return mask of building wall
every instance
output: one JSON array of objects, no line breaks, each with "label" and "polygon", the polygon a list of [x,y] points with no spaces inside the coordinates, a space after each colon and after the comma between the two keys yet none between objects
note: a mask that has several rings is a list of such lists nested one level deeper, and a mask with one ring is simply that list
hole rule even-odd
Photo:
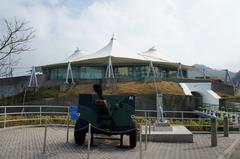
[{"label": "building wall", "polygon": [[[72,69],[73,75],[74,80],[77,81],[81,79],[100,79],[105,78],[106,69],[106,65],[98,65],[100,66],[92,65],[92,66],[88,64],[89,65],[71,65]],[[114,76],[117,78],[124,78],[128,77],[129,78],[142,78],[146,77],[148,73],[149,67],[148,65],[129,65],[125,64],[127,65],[118,65],[120,66],[114,65],[113,68],[114,72]],[[45,67],[42,69],[44,74],[48,77],[49,80],[63,80],[66,78],[67,70],[67,66],[57,66],[53,67]],[[177,67],[176,69],[170,68],[163,66],[155,66],[156,73],[157,77],[162,78],[176,78],[177,71]],[[188,72],[184,70],[183,73],[184,77],[186,77]],[[150,75],[151,77],[153,74],[151,70]]]}]

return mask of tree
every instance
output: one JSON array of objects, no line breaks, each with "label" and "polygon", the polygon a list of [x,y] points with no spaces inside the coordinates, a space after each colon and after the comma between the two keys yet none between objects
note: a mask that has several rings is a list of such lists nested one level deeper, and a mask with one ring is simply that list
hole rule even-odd
[{"label": "tree", "polygon": [[13,70],[12,66],[16,65],[19,59],[14,59],[13,60],[12,55],[22,54],[21,53],[32,50],[29,46],[30,43],[34,37],[35,37],[33,28],[28,26],[28,22],[19,20],[15,18],[13,22],[11,22],[5,19],[3,21],[3,29],[4,31],[0,37],[0,77],[8,76]]}]

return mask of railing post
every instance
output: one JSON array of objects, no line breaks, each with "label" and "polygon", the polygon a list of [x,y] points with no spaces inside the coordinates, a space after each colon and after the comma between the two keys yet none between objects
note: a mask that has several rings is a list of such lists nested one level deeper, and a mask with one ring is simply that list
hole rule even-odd
[{"label": "railing post", "polygon": [[5,105],[4,108],[4,128],[6,128],[6,123],[7,121],[6,122],[7,118],[7,110],[5,109],[7,109]]},{"label": "railing post", "polygon": [[151,139],[151,120],[150,118],[148,125],[149,123],[149,137],[148,138],[150,142]]},{"label": "railing post", "polygon": [[229,126],[228,121],[228,117],[225,113],[224,118],[224,123],[223,127],[224,131],[224,137],[228,137],[229,135]]},{"label": "railing post", "polygon": [[39,116],[40,120],[40,125],[42,125],[42,106],[40,106],[40,112]]},{"label": "railing post", "polygon": [[67,123],[67,141],[66,141],[68,144],[69,136],[69,119],[70,115],[69,108],[68,106],[68,110]]},{"label": "railing post", "polygon": [[147,143],[148,137],[147,132],[148,128],[147,130],[148,122],[148,120],[146,120],[145,123],[145,152],[147,149]]},{"label": "railing post", "polygon": [[142,125],[140,125],[139,136],[139,149],[140,153],[139,151],[140,155],[139,153],[139,158],[142,159]]},{"label": "railing post", "polygon": [[183,126],[183,122],[184,114],[185,113],[181,112],[181,118],[182,124]]},{"label": "railing post", "polygon": [[43,154],[45,154],[46,144],[47,135],[47,131],[48,119],[45,119],[45,127],[44,136],[43,149]]},{"label": "railing post", "polygon": [[90,159],[90,152],[91,138],[91,123],[89,123],[88,130],[88,148],[87,155],[87,159]]},{"label": "railing post", "polygon": [[213,147],[217,146],[217,120],[216,116],[213,115],[211,118],[211,146]]}]

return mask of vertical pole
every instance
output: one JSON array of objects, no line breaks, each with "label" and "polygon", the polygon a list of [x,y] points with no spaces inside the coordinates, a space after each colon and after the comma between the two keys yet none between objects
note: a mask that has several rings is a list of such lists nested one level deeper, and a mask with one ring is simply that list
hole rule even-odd
[{"label": "vertical pole", "polygon": [[87,153],[88,151],[87,155],[87,159],[90,159],[90,151],[91,137],[91,123],[89,123],[88,130],[88,149]]},{"label": "vertical pole", "polygon": [[224,137],[228,137],[229,135],[229,126],[228,121],[228,117],[225,113],[224,118],[224,127],[223,125],[224,133]]},{"label": "vertical pole", "polygon": [[47,131],[48,119],[46,119],[45,122],[45,127],[44,136],[43,149],[43,154],[45,154],[46,145]]},{"label": "vertical pole", "polygon": [[6,124],[7,116],[6,106],[4,106],[4,128],[6,128]]},{"label": "vertical pole", "polygon": [[183,126],[183,122],[184,114],[185,113],[181,112],[181,120]]},{"label": "vertical pole", "polygon": [[139,137],[139,148],[140,154],[139,155],[140,159],[142,159],[142,127],[140,124]]},{"label": "vertical pole", "polygon": [[69,106],[68,108],[67,121],[67,142],[66,140],[67,144],[69,140],[69,115],[70,117],[69,110]]},{"label": "vertical pole", "polygon": [[146,119],[145,122],[145,152],[147,149],[147,139],[148,141],[147,137],[148,139],[147,130],[148,123]]},{"label": "vertical pole", "polygon": [[148,137],[150,142],[151,138],[151,121],[150,119],[148,125],[149,123],[149,137]]},{"label": "vertical pole", "polygon": [[211,119],[211,146],[213,147],[217,146],[217,120],[216,116],[212,116]]},{"label": "vertical pole", "polygon": [[40,106],[40,112],[39,116],[40,120],[40,125],[42,125],[42,106]]}]

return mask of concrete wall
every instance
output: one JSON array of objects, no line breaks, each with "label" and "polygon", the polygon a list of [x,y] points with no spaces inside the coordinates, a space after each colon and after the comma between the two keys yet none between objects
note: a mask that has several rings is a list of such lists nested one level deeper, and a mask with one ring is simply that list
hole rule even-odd
[{"label": "concrete wall", "polygon": [[[8,78],[0,79],[0,99],[7,97],[16,95],[24,91],[27,86],[28,86],[30,78],[30,76],[22,76],[20,77]],[[42,86],[46,79],[44,75],[38,75],[37,78],[38,78],[38,82],[39,86]]]},{"label": "concrete wall", "polygon": [[225,84],[221,82],[217,82],[213,81],[212,84],[211,89],[216,92],[220,92],[228,95],[234,95],[234,90],[232,86],[230,85]]},{"label": "concrete wall", "polygon": [[12,96],[20,93],[24,91],[24,89],[28,84],[29,78],[28,76],[24,76],[22,77],[10,78],[0,79],[0,99],[10,96]]}]

